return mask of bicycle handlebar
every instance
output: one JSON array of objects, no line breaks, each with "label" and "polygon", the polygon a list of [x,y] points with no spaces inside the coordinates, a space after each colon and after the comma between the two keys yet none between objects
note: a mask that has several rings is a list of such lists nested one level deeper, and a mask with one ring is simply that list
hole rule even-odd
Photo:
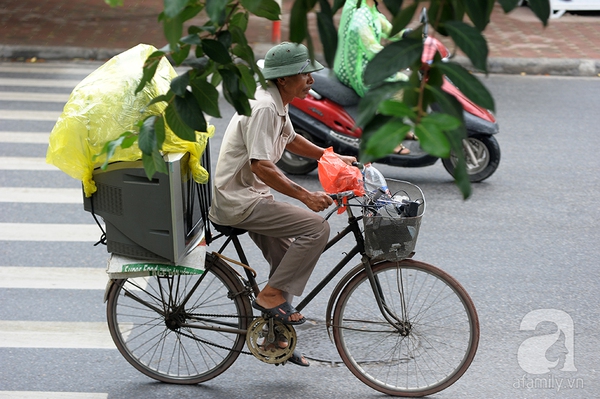
[{"label": "bicycle handlebar", "polygon": [[355,196],[353,191],[351,190],[347,190],[349,191],[339,192],[341,193],[329,194],[329,196],[334,200],[340,200],[345,197],[350,197],[350,198]]}]

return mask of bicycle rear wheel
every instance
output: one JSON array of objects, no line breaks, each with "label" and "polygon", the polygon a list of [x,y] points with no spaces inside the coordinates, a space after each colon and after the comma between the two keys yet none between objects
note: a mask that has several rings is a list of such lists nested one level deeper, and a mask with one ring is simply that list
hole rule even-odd
[{"label": "bicycle rear wheel", "polygon": [[197,384],[216,377],[232,365],[239,355],[245,343],[245,331],[252,315],[249,298],[241,294],[245,288],[223,262],[208,253],[204,275],[156,276],[115,280],[108,294],[107,311],[108,326],[112,337],[118,349],[128,362],[145,375],[162,382],[182,384]]},{"label": "bicycle rear wheel", "polygon": [[388,395],[413,397],[429,395],[447,388],[461,377],[470,365],[475,355],[479,339],[479,324],[475,308],[465,289],[452,277],[434,266],[411,260],[405,260],[398,262],[383,262],[373,266],[376,286],[390,315],[399,319],[393,325],[385,319],[377,305],[369,278],[364,270],[351,279],[341,292],[334,309],[333,332],[336,347],[344,362],[352,373],[367,385]]}]

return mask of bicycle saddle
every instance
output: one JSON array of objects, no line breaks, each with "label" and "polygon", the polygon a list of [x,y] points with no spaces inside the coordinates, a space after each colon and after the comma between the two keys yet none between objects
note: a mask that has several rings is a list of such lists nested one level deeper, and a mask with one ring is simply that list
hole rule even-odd
[{"label": "bicycle saddle", "polygon": [[241,235],[247,232],[247,230],[242,229],[233,227],[231,226],[225,226],[217,224],[211,221],[212,224],[218,232],[225,235],[226,236],[236,236]]}]

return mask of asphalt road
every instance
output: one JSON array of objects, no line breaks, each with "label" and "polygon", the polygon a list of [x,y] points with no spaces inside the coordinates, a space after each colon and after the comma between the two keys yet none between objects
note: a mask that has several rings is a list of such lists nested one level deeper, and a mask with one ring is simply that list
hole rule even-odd
[{"label": "asphalt road", "polygon": [[[599,265],[600,217],[600,161],[595,151],[600,146],[596,117],[600,79],[494,75],[483,79],[496,98],[502,159],[498,170],[489,180],[473,186],[473,197],[464,202],[441,163],[421,169],[403,169],[377,165],[386,177],[408,180],[422,187],[428,202],[414,258],[439,266],[457,278],[472,296],[480,317],[481,339],[478,353],[470,369],[456,384],[433,397],[440,398],[590,398],[600,390],[597,368],[600,283],[595,268]],[[105,249],[93,246],[94,221],[82,208],[78,181],[44,165],[47,137],[74,85],[99,64],[80,63],[31,65],[0,63],[0,288],[0,398],[215,398],[325,398],[373,398],[382,396],[359,382],[342,365],[323,327],[329,288],[304,310],[310,322],[298,330],[300,347],[313,362],[309,369],[293,366],[273,367],[243,355],[226,373],[201,386],[178,386],[156,383],[139,373],[122,358],[106,334],[103,298]],[[309,284],[314,286],[345,249],[341,248],[323,256]],[[215,161],[220,137],[233,110],[223,103],[223,120],[212,120],[218,133],[211,145]],[[258,252],[248,245],[250,260],[263,277],[267,269]],[[316,173],[294,179],[311,190],[320,189]],[[343,226],[345,217],[334,215],[330,221],[335,232]]]}]

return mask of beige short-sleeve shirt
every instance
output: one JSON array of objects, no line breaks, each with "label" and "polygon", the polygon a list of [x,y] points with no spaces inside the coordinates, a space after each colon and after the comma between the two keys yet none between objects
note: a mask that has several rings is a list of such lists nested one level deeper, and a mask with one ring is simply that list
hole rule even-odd
[{"label": "beige short-sleeve shirt", "polygon": [[275,84],[269,82],[267,90],[260,88],[256,91],[255,100],[251,100],[252,113],[250,117],[237,114],[232,117],[224,135],[215,170],[212,175],[213,183],[213,197],[209,216],[211,220],[218,224],[225,225],[234,225],[243,221],[252,211],[257,202],[264,198],[273,198],[269,187],[252,172],[250,159],[265,160],[277,162],[281,157],[288,143],[294,140],[295,133],[288,115],[288,107],[284,106],[279,92]]}]

